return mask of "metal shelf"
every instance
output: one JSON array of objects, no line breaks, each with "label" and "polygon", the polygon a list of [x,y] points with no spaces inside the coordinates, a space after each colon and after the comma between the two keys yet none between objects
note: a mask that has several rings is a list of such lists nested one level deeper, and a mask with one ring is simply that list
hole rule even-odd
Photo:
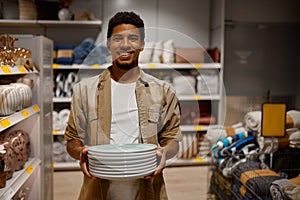
[{"label": "metal shelf", "polygon": [[13,174],[13,177],[6,182],[6,187],[1,189],[0,190],[0,200],[4,200],[11,199],[17,192],[30,176],[39,166],[41,162],[39,159],[35,158],[29,158],[24,167],[24,169],[17,171],[16,170]]},{"label": "metal shelf", "polygon": [[28,118],[36,113],[38,113],[40,110],[38,105],[32,105],[32,106],[22,109],[22,110],[15,113],[11,115],[3,117],[0,117],[0,132]]},{"label": "metal shelf", "polygon": [[95,21],[76,21],[70,20],[66,21],[52,20],[8,20],[4,19],[3,21],[1,18],[0,23],[0,25],[3,26],[8,26],[12,27],[16,26],[21,27],[19,26],[34,27],[41,27],[39,26],[46,27],[59,27],[66,28],[66,26],[69,27],[77,27],[84,28],[82,27],[89,28],[101,28],[102,23],[103,22],[99,20]]}]

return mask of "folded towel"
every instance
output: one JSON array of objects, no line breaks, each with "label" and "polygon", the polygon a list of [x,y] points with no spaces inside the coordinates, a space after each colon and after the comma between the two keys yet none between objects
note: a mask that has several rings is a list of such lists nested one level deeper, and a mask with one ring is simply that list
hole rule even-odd
[{"label": "folded towel", "polygon": [[195,87],[196,81],[195,77],[188,75],[184,76],[177,76],[173,77],[173,85],[175,90],[178,95],[195,95]]},{"label": "folded towel", "polygon": [[108,50],[105,46],[96,46],[85,58],[83,61],[83,64],[87,65],[100,64],[100,65],[106,63],[107,61],[106,57],[110,54]]},{"label": "folded towel", "polygon": [[79,45],[74,48],[74,53],[73,51],[74,57],[74,63],[78,64],[82,64],[83,61],[86,57],[95,47],[95,42],[93,38],[87,38],[83,40],[80,45]]}]

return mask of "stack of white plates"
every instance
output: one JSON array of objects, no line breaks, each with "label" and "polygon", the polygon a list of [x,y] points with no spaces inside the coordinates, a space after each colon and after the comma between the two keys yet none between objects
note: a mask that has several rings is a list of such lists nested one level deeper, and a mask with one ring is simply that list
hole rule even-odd
[{"label": "stack of white plates", "polygon": [[99,178],[113,180],[130,179],[134,179],[141,178],[154,172],[154,171],[157,166],[156,145],[150,144],[107,144],[94,146],[89,147],[88,154],[89,166],[89,170],[92,175]]}]

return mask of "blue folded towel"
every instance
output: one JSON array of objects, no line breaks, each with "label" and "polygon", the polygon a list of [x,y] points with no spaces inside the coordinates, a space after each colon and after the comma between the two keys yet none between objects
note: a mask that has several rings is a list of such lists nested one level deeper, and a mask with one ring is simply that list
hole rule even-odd
[{"label": "blue folded towel", "polygon": [[96,46],[89,54],[89,55],[84,59],[83,64],[89,65],[98,64],[103,64],[107,62],[106,57],[110,54],[108,50],[105,46]]},{"label": "blue folded towel", "polygon": [[95,47],[95,40],[92,38],[87,38],[83,40],[80,45],[79,45],[74,48],[74,53],[73,51],[74,57],[74,63],[78,64],[82,64],[83,61],[86,57]]}]

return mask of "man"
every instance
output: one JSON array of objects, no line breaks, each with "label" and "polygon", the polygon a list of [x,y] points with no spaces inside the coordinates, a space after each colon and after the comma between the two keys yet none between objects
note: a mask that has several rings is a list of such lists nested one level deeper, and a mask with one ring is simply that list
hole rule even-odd
[{"label": "man", "polygon": [[[107,46],[111,53],[112,57],[112,65],[100,75],[83,80],[73,87],[73,94],[70,115],[65,133],[65,138],[67,141],[67,151],[74,158],[80,161],[80,166],[84,174],[84,178],[79,198],[81,200],[133,200],[137,199],[142,200],[167,199],[164,181],[162,171],[165,166],[166,160],[177,154],[179,146],[177,141],[181,141],[179,105],[175,92],[169,84],[151,76],[143,72],[138,65],[138,57],[144,46],[144,37],[145,37],[143,20],[139,16],[133,12],[119,12],[110,19],[107,34]],[[116,144],[141,143],[149,143],[158,145],[157,154],[160,158],[160,162],[154,173],[141,179],[120,181],[116,180],[107,180],[94,177],[89,173],[87,156],[88,152],[88,146],[106,144]]]}]

